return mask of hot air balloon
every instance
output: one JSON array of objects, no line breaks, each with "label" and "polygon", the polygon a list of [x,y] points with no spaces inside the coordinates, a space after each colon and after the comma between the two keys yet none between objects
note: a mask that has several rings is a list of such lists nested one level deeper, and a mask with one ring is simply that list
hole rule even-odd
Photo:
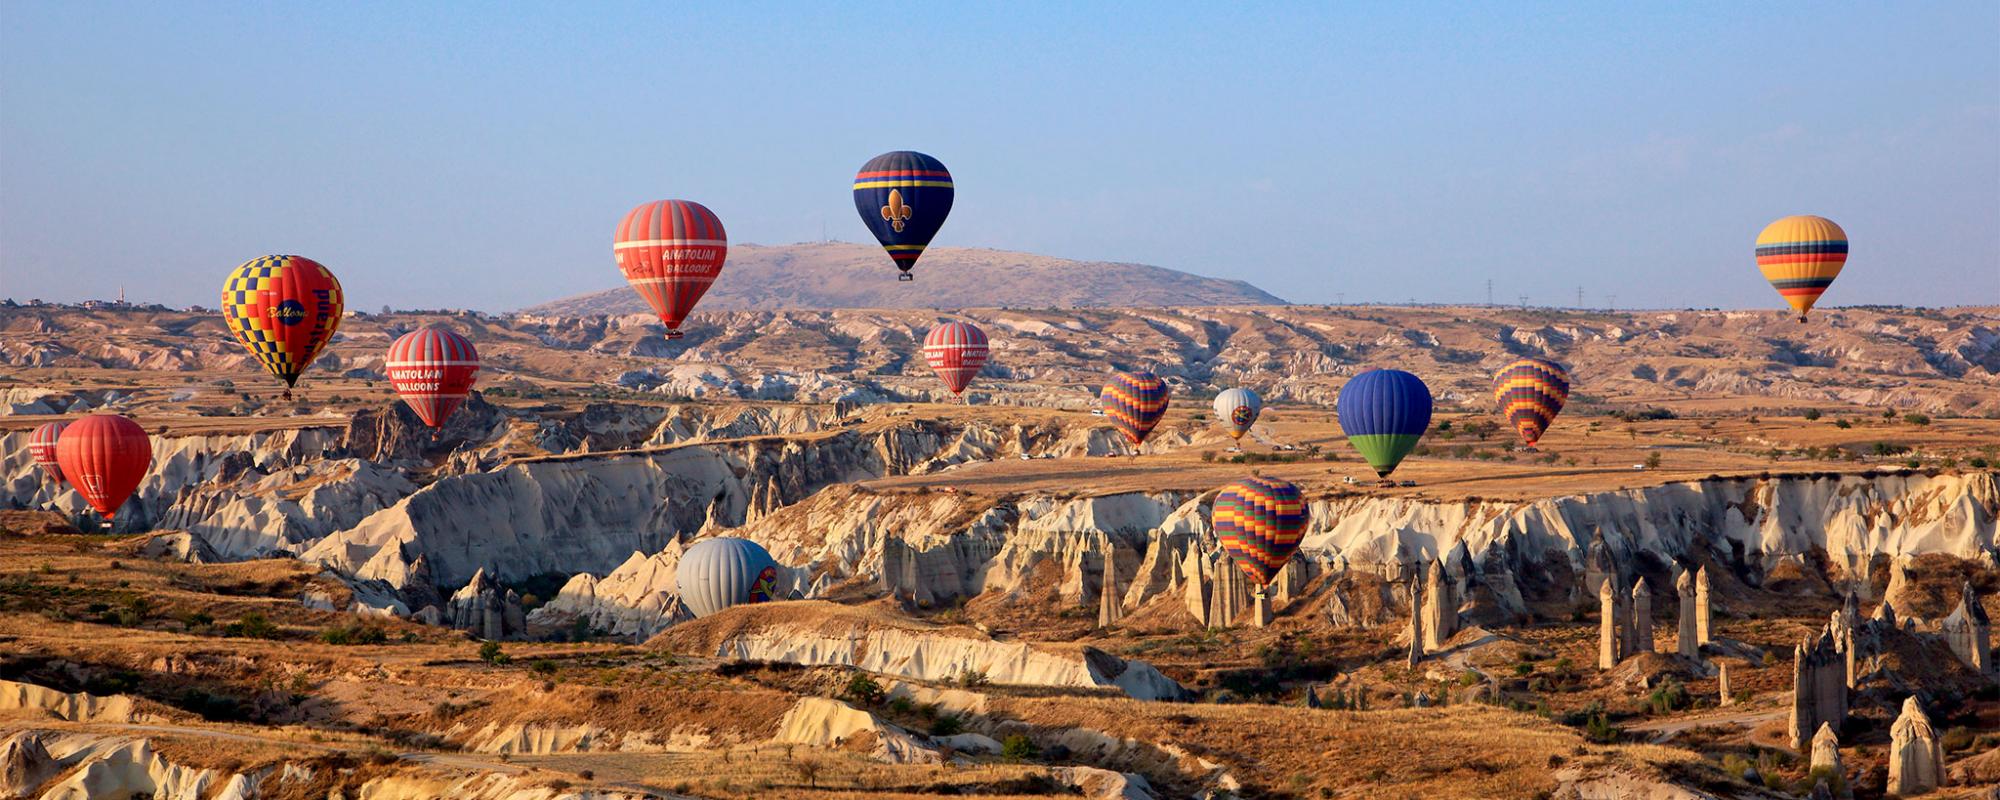
[{"label": "hot air balloon", "polygon": [[1413,374],[1398,370],[1377,369],[1358,374],[1341,388],[1336,402],[1339,424],[1353,445],[1386,482],[1387,476],[1415,446],[1428,427],[1433,406],[1431,393],[1423,382]]},{"label": "hot air balloon", "polygon": [[153,451],[148,436],[138,424],[123,416],[112,414],[93,414],[71,422],[62,432],[58,442],[57,455],[63,475],[82,497],[109,521],[139,485],[150,466]]},{"label": "hot air balloon", "polygon": [[853,192],[857,211],[901,271],[899,281],[913,281],[910,271],[948,215],[954,198],[953,180],[941,161],[924,154],[910,151],[895,151],[877,156],[863,165],[853,181]]},{"label": "hot air balloon", "polygon": [[1137,448],[1149,435],[1166,411],[1169,400],[1169,388],[1164,381],[1149,371],[1117,372],[1101,391],[1101,400],[1104,412],[1116,428]]},{"label": "hot air balloon", "polygon": [[926,335],[923,352],[927,362],[954,394],[960,396],[989,358],[988,339],[982,330],[966,322],[950,322],[933,329]]},{"label": "hot air balloon", "polygon": [[1571,385],[1569,375],[1564,367],[1553,361],[1536,358],[1522,358],[1506,366],[1494,378],[1494,391],[1500,412],[1513,425],[1528,448],[1533,448],[1564,405]]},{"label": "hot air balloon", "polygon": [[432,325],[404,334],[390,346],[385,363],[388,378],[398,394],[433,431],[433,437],[445,420],[466,398],[479,370],[479,357],[472,343],[464,337],[440,325]]},{"label": "hot air balloon", "polygon": [[1848,256],[1849,243],[1843,230],[1831,220],[1811,215],[1783,217],[1767,226],[1757,238],[1755,252],[1759,267],[1764,277],[1798,313],[1799,322],[1807,322],[1807,313],[1840,272]]},{"label": "hot air balloon", "polygon": [[1303,536],[1307,520],[1307,513],[1300,489],[1294,484],[1273,478],[1251,477],[1223,488],[1213,503],[1212,525],[1223,549],[1260,590],[1271,582],[1295,552]]},{"label": "hot air balloon", "polygon": [[666,339],[682,339],[681,324],[717,278],[726,258],[727,242],[725,230],[716,215],[700,203],[681,200],[665,200],[641,204],[625,216],[614,236],[614,256],[627,281],[644,298],[667,327]]},{"label": "hot air balloon", "polygon": [[778,570],[775,560],[762,546],[743,538],[719,537],[698,541],[682,555],[677,568],[676,579],[681,600],[696,617],[703,617],[736,605],[765,602],[776,599]]},{"label": "hot air balloon", "polygon": [[310,259],[293,255],[268,255],[245,262],[227,277],[221,296],[221,310],[231,332],[269,372],[286,382],[284,396],[287,400],[300,375],[327,346],[337,331],[343,312],[343,292],[337,279],[326,267]]},{"label": "hot air balloon", "polygon": [[1261,412],[1262,402],[1257,394],[1247,388],[1237,387],[1222,391],[1214,400],[1213,408],[1218,420],[1222,422],[1232,438],[1240,442],[1240,438],[1249,431]]},{"label": "hot air balloon", "polygon": [[65,481],[59,464],[57,448],[60,434],[68,424],[63,421],[51,421],[38,426],[30,435],[28,449],[33,461],[59,486]]}]

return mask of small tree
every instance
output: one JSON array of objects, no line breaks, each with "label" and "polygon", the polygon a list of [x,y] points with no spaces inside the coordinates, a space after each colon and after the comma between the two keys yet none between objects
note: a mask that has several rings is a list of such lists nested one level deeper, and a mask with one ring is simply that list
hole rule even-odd
[{"label": "small tree", "polygon": [[1808,409],[1803,413],[1803,418],[1808,421],[1815,421],[1821,418],[1822,414],[1818,409]]},{"label": "small tree", "polygon": [[866,673],[857,673],[852,676],[843,693],[850,700],[863,705],[871,706],[879,704],[884,699],[884,693],[880,685]]},{"label": "small tree", "polygon": [[822,770],[822,763],[816,759],[808,758],[808,759],[792,762],[792,767],[802,781],[806,782],[810,788],[816,788],[817,780]]},{"label": "small tree", "polygon": [[1662,463],[1662,456],[1657,451],[1649,454],[1645,461],[1647,468],[1652,469],[1656,469],[1660,467]]},{"label": "small tree", "polygon": [[511,662],[511,657],[504,653],[499,642],[495,641],[487,641],[482,644],[478,652],[479,658],[487,663],[495,665],[504,665]]},{"label": "small tree", "polygon": [[1006,738],[1003,742],[1001,755],[1005,758],[1017,761],[1030,759],[1039,755],[1039,749],[1031,739],[1023,734],[1014,734]]}]

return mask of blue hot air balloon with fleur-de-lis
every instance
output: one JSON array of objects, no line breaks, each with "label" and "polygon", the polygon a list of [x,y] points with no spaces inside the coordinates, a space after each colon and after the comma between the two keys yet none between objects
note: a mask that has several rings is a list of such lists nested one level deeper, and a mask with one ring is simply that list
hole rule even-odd
[{"label": "blue hot air balloon with fleur-de-lis", "polygon": [[899,280],[913,280],[910,271],[948,216],[955,196],[952,177],[943,164],[931,156],[911,151],[895,151],[872,158],[858,172],[852,185],[857,211],[901,271]]}]

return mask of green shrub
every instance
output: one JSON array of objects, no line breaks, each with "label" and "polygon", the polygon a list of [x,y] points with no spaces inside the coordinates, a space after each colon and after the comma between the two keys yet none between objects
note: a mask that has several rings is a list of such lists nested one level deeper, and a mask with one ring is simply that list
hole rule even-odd
[{"label": "green shrub", "polygon": [[486,641],[479,647],[478,656],[481,660],[494,665],[505,665],[511,663],[511,657],[502,651],[502,645],[496,641]]},{"label": "green shrub", "polygon": [[353,622],[327,628],[320,633],[318,638],[323,642],[334,645],[369,645],[386,643],[388,637],[386,631],[379,627]]},{"label": "green shrub", "polygon": [[1906,423],[1919,426],[1926,426],[1931,424],[1931,418],[1924,414],[1912,412],[1904,415],[1903,419]]},{"label": "green shrub", "polygon": [[851,701],[866,706],[873,706],[882,702],[884,698],[884,693],[879,683],[865,673],[856,673],[851,678],[842,694]]},{"label": "green shrub", "polygon": [[1007,737],[1003,742],[1001,755],[1005,758],[1017,761],[1035,758],[1039,755],[1039,749],[1029,737],[1023,734],[1015,734]]},{"label": "green shrub", "polygon": [[955,735],[963,731],[964,723],[962,718],[954,714],[940,714],[931,724],[929,728],[929,735],[938,737]]},{"label": "green shrub", "polygon": [[280,638],[281,634],[278,628],[260,612],[251,612],[231,623],[225,629],[225,634],[232,637],[271,639]]}]

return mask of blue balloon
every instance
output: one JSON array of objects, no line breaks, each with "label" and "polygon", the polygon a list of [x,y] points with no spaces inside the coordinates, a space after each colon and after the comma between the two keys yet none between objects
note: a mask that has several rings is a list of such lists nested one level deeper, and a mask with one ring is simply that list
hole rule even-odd
[{"label": "blue balloon", "polygon": [[1420,378],[1410,373],[1397,370],[1370,370],[1355,376],[1341,388],[1337,401],[1337,415],[1342,430],[1380,476],[1386,477],[1413,448],[1428,428],[1433,408],[1432,394]]},{"label": "blue balloon", "polygon": [[895,151],[875,157],[865,164],[854,178],[853,191],[857,211],[901,271],[900,280],[913,280],[909,272],[939,229],[950,211],[955,195],[951,176],[942,163],[926,154],[909,151]]}]

